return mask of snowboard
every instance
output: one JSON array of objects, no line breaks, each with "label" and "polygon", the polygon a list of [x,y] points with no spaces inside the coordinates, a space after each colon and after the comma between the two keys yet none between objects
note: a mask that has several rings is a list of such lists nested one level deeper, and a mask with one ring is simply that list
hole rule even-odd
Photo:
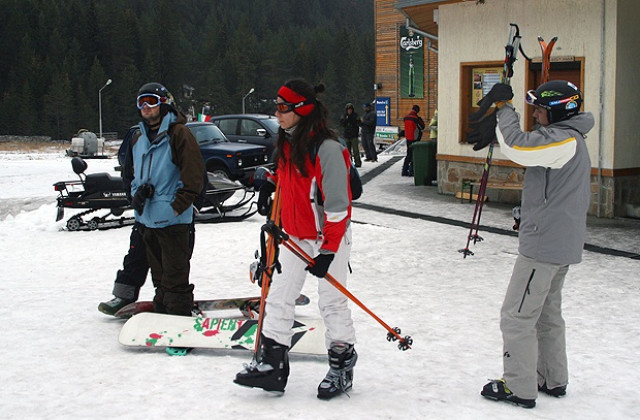
[{"label": "snowboard", "polygon": [[[122,329],[119,336],[119,341],[123,346],[144,347],[174,347],[203,348],[253,351],[258,320],[249,318],[215,318],[179,316],[145,312],[136,315],[127,320]],[[322,319],[296,319],[292,328],[294,332],[290,352],[294,353],[326,355],[327,351],[325,344],[325,328]]]},{"label": "snowboard", "polygon": [[[194,301],[194,313],[203,313],[211,311],[237,309],[246,317],[251,317],[259,311],[260,296],[253,297],[221,299],[201,300]],[[136,314],[147,312],[153,312],[153,302],[149,301],[138,301],[130,304],[120,309],[114,316],[118,318],[129,318]],[[296,305],[301,306],[309,304],[311,300],[305,295],[301,294],[296,300]]]}]

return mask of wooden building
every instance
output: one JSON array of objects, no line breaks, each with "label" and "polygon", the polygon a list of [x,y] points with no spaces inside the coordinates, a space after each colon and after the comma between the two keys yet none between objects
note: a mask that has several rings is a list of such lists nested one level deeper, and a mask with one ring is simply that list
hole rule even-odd
[{"label": "wooden building", "polygon": [[[438,190],[444,194],[454,194],[460,190],[461,179],[480,178],[487,149],[476,152],[466,143],[467,117],[482,93],[480,82],[498,78],[504,59],[504,50],[511,22],[520,27],[521,46],[531,61],[519,54],[511,81],[515,96],[513,102],[521,117],[523,129],[532,128],[531,108],[524,103],[525,92],[539,85],[541,69],[541,51],[538,35],[547,40],[558,37],[551,56],[550,78],[570,80],[582,89],[584,97],[583,110],[593,112],[596,123],[587,139],[592,165],[592,203],[589,214],[605,217],[628,216],[640,218],[640,119],[635,114],[639,102],[634,96],[640,89],[640,79],[635,75],[640,63],[640,25],[640,1],[633,0],[375,0],[376,54],[376,97],[388,101],[388,124],[403,129],[402,117],[417,103],[421,108],[421,115],[427,121],[438,108]],[[525,169],[507,159],[496,147],[490,175],[490,180],[520,182]],[[508,202],[518,202],[519,191],[490,191],[490,199]]]}]

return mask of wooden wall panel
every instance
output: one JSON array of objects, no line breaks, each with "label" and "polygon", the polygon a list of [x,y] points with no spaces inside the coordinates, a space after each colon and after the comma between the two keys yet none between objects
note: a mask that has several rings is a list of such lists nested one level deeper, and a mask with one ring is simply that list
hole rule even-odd
[{"label": "wooden wall panel", "polygon": [[[400,26],[405,24],[406,20],[405,16],[396,9],[397,0],[375,0],[376,60],[375,83],[382,84],[382,89],[377,92],[377,96],[391,97],[391,124],[403,128],[403,118],[411,109],[414,104],[418,104],[421,108],[421,115],[426,122],[432,117],[437,105],[438,54],[427,49],[427,41],[425,37],[424,52],[424,67],[423,72],[424,90],[422,99],[400,99],[399,70],[399,34]],[[435,49],[438,41],[433,41]]]}]

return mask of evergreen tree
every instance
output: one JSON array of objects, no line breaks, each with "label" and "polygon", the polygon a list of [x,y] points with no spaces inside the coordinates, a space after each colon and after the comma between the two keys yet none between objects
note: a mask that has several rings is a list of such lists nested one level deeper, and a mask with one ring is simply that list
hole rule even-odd
[{"label": "evergreen tree", "polygon": [[[324,82],[327,88],[324,98],[332,113],[342,110],[346,101],[360,103],[371,100],[374,68],[373,17],[373,2],[358,0],[285,0],[277,2],[269,0],[184,0],[178,3],[167,0],[152,2],[141,0],[0,0],[0,97],[0,134],[33,134],[67,138],[81,128],[99,131],[98,92],[110,77],[114,82],[102,91],[103,132],[118,131],[121,136],[139,117],[133,102],[140,84],[151,81],[163,82],[174,95],[181,108],[198,114],[207,103],[215,114],[241,112],[242,97],[252,88],[256,90],[246,100],[247,110],[273,113],[274,94],[285,79],[303,77],[313,84]],[[182,96],[184,84],[194,88],[192,98]]]}]

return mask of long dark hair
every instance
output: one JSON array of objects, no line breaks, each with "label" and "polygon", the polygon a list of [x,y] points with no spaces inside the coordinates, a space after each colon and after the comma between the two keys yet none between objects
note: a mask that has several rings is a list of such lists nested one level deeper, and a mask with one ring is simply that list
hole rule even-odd
[{"label": "long dark hair", "polygon": [[[324,84],[320,84],[315,87],[303,79],[293,79],[285,82],[285,86],[313,102],[314,108],[310,114],[306,116],[302,116],[293,133],[291,139],[291,153],[290,158],[299,170],[303,176],[308,176],[305,169],[305,159],[310,154],[316,154],[321,142],[326,139],[330,139],[337,140],[337,133],[327,126],[328,120],[328,111],[324,104],[317,99],[317,94],[322,93],[325,89]],[[284,130],[280,127],[277,144],[277,151],[275,159],[276,165],[282,160],[286,159],[283,154],[283,146],[288,136]]]}]

